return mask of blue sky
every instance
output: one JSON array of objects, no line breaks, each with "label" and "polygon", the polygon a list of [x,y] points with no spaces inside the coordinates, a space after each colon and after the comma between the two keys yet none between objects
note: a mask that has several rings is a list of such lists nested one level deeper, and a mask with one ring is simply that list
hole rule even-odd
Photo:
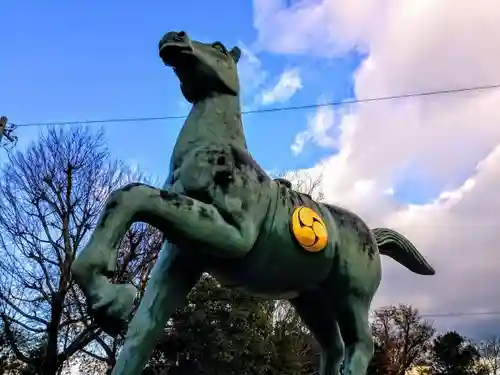
[{"label": "blue sky", "polygon": [[[14,123],[49,122],[131,117],[150,117],[186,114],[189,108],[183,101],[177,82],[172,72],[162,64],[157,55],[157,44],[164,32],[185,29],[193,38],[205,41],[220,40],[228,46],[242,44],[251,50],[256,38],[253,22],[251,1],[213,1],[187,0],[180,2],[151,1],[146,5],[131,1],[112,2],[82,1],[65,2],[47,1],[1,2],[0,7],[4,30],[0,35],[0,43],[4,52],[0,64],[0,80],[3,88],[0,92],[0,111]],[[257,54],[267,78],[258,88],[246,88],[242,104],[257,108],[265,106],[254,102],[262,92],[276,84],[283,70],[296,69],[300,71],[302,89],[285,102],[269,103],[267,107],[291,106],[315,103],[321,97],[331,100],[342,100],[352,96],[352,74],[362,58],[354,53],[328,61],[298,56],[283,56],[264,52]],[[310,167],[332,150],[310,146],[297,156],[291,152],[290,147],[296,134],[305,128],[308,118],[314,114],[314,110],[249,115],[245,117],[245,127],[249,146],[255,158],[268,170],[280,170]],[[106,124],[105,128],[111,152],[125,161],[139,164],[143,170],[161,178],[165,177],[168,171],[168,159],[182,120]],[[37,136],[41,128],[18,128],[19,149]]]},{"label": "blue sky", "polygon": [[[266,0],[160,1],[140,2],[54,1],[4,1],[0,2],[2,19],[0,73],[0,115],[6,115],[15,123],[86,120],[131,117],[153,117],[186,114],[189,109],[181,96],[177,80],[157,56],[157,42],[166,31],[185,29],[194,39],[223,42],[230,47],[238,43],[250,52],[246,66],[241,60],[240,73],[253,72],[243,80],[243,105],[252,109],[313,104],[319,101],[341,101],[357,95],[372,97],[467,87],[497,83],[500,55],[490,46],[498,44],[500,7],[458,7],[454,0],[432,1]],[[328,161],[324,184],[327,199],[350,208],[372,223],[399,228],[430,258],[438,272],[435,279],[418,279],[385,263],[384,279],[377,304],[412,303],[424,312],[498,311],[498,267],[490,261],[498,255],[499,201],[492,198],[498,189],[500,159],[499,90],[354,106],[355,120],[340,129],[336,116],[325,131],[320,126],[315,139],[309,141],[297,156],[291,149],[297,134],[303,134],[317,110],[307,110],[248,115],[243,118],[251,153],[265,169],[275,171],[312,167],[325,157]],[[112,154],[163,180],[167,174],[170,154],[182,120],[136,123],[115,123],[104,126]],[[265,105],[259,100],[277,84],[284,73],[300,72],[300,87],[292,96]],[[41,128],[18,128],[19,150],[36,137]],[[361,64],[367,56],[352,51],[360,41],[365,45],[370,64]],[[348,47],[336,55],[330,47]],[[481,275],[474,282],[462,275]],[[0,150],[0,161],[6,152]]]}]

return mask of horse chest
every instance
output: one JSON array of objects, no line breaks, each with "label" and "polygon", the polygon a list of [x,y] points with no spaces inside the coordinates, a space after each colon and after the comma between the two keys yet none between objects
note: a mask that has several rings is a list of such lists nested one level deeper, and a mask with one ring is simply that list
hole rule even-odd
[{"label": "horse chest", "polygon": [[224,175],[226,184],[229,184],[233,179],[233,175],[235,171],[235,165],[230,151],[226,145],[209,144],[198,147],[185,154],[183,158],[178,163],[174,177],[179,180],[184,187],[186,191],[210,190],[217,184],[222,184],[222,180],[221,176]]},{"label": "horse chest", "polygon": [[238,215],[247,210],[264,208],[267,204],[267,198],[261,196],[263,190],[262,183],[266,178],[265,174],[245,151],[237,148],[232,145],[218,144],[207,144],[192,150],[185,156],[174,174],[174,180],[181,184],[186,195],[199,200],[205,203],[212,204],[224,213]]}]

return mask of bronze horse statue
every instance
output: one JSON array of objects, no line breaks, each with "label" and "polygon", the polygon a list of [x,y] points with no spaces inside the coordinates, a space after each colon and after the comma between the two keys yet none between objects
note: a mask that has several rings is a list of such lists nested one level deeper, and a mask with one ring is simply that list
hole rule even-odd
[{"label": "bronze horse statue", "polygon": [[193,106],[176,142],[171,160],[170,173],[163,189],[137,183],[127,185],[113,192],[107,200],[97,226],[88,244],[75,261],[72,268],[74,279],[84,292],[92,315],[105,332],[115,335],[124,329],[136,296],[136,290],[130,285],[112,285],[108,279],[115,270],[118,245],[131,224],[139,221],[148,223],[164,233],[165,243],[155,264],[146,291],[135,315],[130,322],[124,344],[112,374],[117,375],[138,375],[145,365],[171,314],[184,303],[186,296],[204,272],[209,272],[223,284],[268,299],[288,299],[322,347],[320,375],[336,375],[344,359],[344,374],[364,375],[373,353],[373,343],[368,321],[370,304],[381,280],[380,254],[388,255],[413,272],[430,276],[435,272],[408,239],[393,230],[381,228],[371,230],[357,215],[334,205],[317,202],[307,195],[293,190],[289,181],[271,179],[251,156],[247,148],[241,117],[237,65],[241,52],[237,47],[229,50],[220,42],[206,44],[191,40],[185,32],[169,32],[160,40],[159,53],[164,63],[173,69],[179,80],[183,95]]}]

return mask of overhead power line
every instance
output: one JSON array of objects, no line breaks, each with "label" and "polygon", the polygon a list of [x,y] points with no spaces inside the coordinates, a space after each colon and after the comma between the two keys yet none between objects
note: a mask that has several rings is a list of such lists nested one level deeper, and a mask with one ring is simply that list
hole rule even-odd
[{"label": "overhead power line", "polygon": [[[314,104],[270,108],[242,111],[242,114],[251,114],[290,111],[347,105],[382,101],[386,101],[417,97],[423,97],[428,96],[454,94],[466,92],[480,91],[496,89],[500,88],[500,84],[488,85],[462,88],[422,92],[397,95],[376,97],[361,99],[356,99],[341,101],[337,101]],[[114,123],[137,122],[146,122],[166,120],[185,119],[187,115],[180,115],[176,116],[148,117],[115,118],[92,120],[69,121],[49,122],[38,122],[19,124],[14,124],[19,127],[31,127],[68,125]]]},{"label": "overhead power line", "polygon": [[445,318],[462,317],[483,316],[493,316],[497,315],[500,316],[500,311],[489,311],[485,312],[459,312],[451,313],[453,312],[447,313],[425,314],[421,314],[420,316],[424,318]]},{"label": "overhead power line", "polygon": [[[460,318],[465,317],[465,318],[469,317],[490,316],[500,316],[500,311],[488,311],[484,312],[459,312],[437,313],[419,313],[419,317],[426,319],[433,318]],[[371,313],[378,311],[376,309],[371,311]]]}]

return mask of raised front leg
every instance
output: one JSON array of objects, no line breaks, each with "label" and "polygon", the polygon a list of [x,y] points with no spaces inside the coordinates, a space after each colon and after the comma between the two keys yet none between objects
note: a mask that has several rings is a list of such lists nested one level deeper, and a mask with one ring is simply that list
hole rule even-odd
[{"label": "raised front leg", "polygon": [[157,342],[163,333],[167,321],[177,308],[181,306],[190,290],[198,280],[203,271],[202,259],[193,257],[194,253],[184,252],[175,246],[167,243],[162,249],[154,267],[143,298],[137,311],[129,326],[124,345],[120,353],[111,375],[135,375],[140,374],[147,362]]},{"label": "raised front leg", "polygon": [[122,327],[120,323],[127,319],[130,313],[136,292],[128,286],[110,284],[106,277],[114,271],[119,243],[132,223],[139,221],[148,223],[163,231],[170,242],[181,244],[195,244],[212,255],[222,258],[235,258],[244,256],[252,248],[258,233],[258,228],[253,217],[241,213],[237,218],[220,212],[213,206],[180,194],[142,184],[130,184],[114,192],[108,199],[96,229],[92,235],[88,244],[75,261],[73,265],[73,275],[75,280],[85,293],[92,312],[105,331],[110,334],[117,334]]}]

